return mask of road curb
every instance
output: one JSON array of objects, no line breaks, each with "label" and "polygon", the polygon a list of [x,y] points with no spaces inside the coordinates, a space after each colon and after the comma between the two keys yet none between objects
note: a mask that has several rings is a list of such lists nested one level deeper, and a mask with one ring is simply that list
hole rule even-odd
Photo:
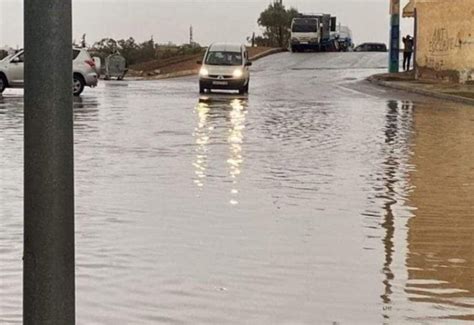
[{"label": "road curb", "polygon": [[[139,77],[134,80],[141,80],[145,81],[150,80],[159,80],[170,79],[189,76],[193,76],[198,74],[199,73],[199,69],[194,69],[190,70],[186,70],[160,75],[145,77]],[[276,49],[271,49],[264,52],[258,54],[250,58],[250,60],[255,61],[271,55],[283,52],[287,51],[286,50],[281,48],[274,48]]]},{"label": "road curb", "polygon": [[[165,74],[156,76],[149,78],[152,80],[156,80],[169,79],[183,77],[189,76],[196,75],[200,72],[199,71],[198,69],[193,69],[191,70],[185,70],[172,73]],[[147,80],[149,79],[144,79]]]},{"label": "road curb", "polygon": [[376,76],[370,76],[366,80],[373,84],[384,87],[394,89],[426,96],[444,100],[470,105],[474,105],[474,99],[453,95],[422,89],[407,86],[399,84],[395,81],[386,81],[378,79]]},{"label": "road curb", "polygon": [[265,57],[271,55],[279,53],[285,52],[286,50],[282,48],[274,48],[276,49],[271,49],[264,52],[258,54],[252,57],[250,57],[250,60],[255,61]]}]

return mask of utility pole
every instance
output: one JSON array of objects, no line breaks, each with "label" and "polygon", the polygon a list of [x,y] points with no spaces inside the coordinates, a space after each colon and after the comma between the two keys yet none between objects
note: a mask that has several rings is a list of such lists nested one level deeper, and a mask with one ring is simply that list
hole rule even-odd
[{"label": "utility pole", "polygon": [[72,33],[71,0],[24,0],[25,78],[24,105],[24,245],[23,268],[23,325],[75,325],[75,264],[74,241],[74,195],[72,81]]},{"label": "utility pole", "polygon": [[389,64],[389,73],[399,73],[400,43],[400,0],[391,0],[390,7],[391,22],[390,37],[390,41]]},{"label": "utility pole", "polygon": [[193,34],[193,27],[191,24],[190,29],[190,38],[189,43],[192,47],[194,45]]}]

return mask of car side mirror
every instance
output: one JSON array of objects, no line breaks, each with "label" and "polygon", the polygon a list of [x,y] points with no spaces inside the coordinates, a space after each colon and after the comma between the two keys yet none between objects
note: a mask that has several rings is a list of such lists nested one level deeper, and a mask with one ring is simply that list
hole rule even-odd
[{"label": "car side mirror", "polygon": [[254,64],[250,61],[247,61],[245,65],[247,66],[251,66]]},{"label": "car side mirror", "polygon": [[22,62],[19,57],[17,57],[13,59],[12,58],[11,63],[17,64]]},{"label": "car side mirror", "polygon": [[203,61],[201,60],[199,60],[195,62],[198,64],[201,65],[203,64]]}]

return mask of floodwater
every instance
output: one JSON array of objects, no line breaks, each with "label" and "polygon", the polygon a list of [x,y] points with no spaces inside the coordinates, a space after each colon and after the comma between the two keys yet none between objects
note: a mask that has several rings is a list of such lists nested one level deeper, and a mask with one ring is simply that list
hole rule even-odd
[{"label": "floodwater", "polygon": [[[282,54],[258,61],[253,68],[251,94],[246,97],[214,95],[199,100],[195,78],[142,82],[104,82],[75,101],[77,304],[77,324],[454,324],[474,318],[474,108],[373,88],[360,80],[385,68],[386,54],[345,53],[341,54]],[[9,90],[0,101],[0,324],[21,323],[22,203],[22,92]]]}]

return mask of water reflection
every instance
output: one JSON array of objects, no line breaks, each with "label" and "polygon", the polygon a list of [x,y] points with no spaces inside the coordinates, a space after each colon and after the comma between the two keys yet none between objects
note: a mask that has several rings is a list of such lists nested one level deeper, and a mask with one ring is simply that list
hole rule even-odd
[{"label": "water reflection", "polygon": [[409,252],[407,257],[408,279],[406,290],[410,301],[429,306],[430,318],[465,320],[474,320],[474,152],[473,148],[474,138],[474,120],[470,109],[438,109],[430,107],[417,107],[414,113],[414,125],[417,131],[414,141],[415,154],[412,159],[417,171],[411,174],[411,180],[415,188],[410,197],[410,204],[417,208],[415,216],[408,221],[408,244]]},{"label": "water reflection", "polygon": [[93,131],[96,131],[98,127],[96,122],[99,120],[99,104],[96,98],[92,98],[74,97],[73,106],[74,126],[76,135],[80,135],[83,133],[89,133]]},{"label": "water reflection", "polygon": [[389,320],[392,307],[392,299],[395,274],[393,269],[396,237],[394,236],[397,229],[396,219],[398,216],[396,212],[397,205],[404,203],[404,196],[407,191],[407,184],[402,184],[406,178],[406,162],[409,152],[410,133],[412,129],[412,112],[413,104],[410,102],[404,102],[400,105],[398,101],[392,100],[387,103],[387,112],[385,118],[386,123],[385,127],[384,148],[384,159],[383,163],[384,169],[383,178],[384,188],[380,197],[384,201],[383,206],[383,219],[381,225],[385,232],[383,240],[385,259],[382,271],[384,275],[383,285],[385,290],[381,296],[384,306],[383,311],[383,317]]},{"label": "water reflection", "polygon": [[[194,133],[196,147],[195,151],[196,155],[193,163],[195,176],[194,183],[200,188],[204,187],[205,182],[209,175],[209,156],[212,146],[217,146],[225,141],[228,145],[227,164],[228,174],[232,185],[230,191],[231,198],[229,203],[233,205],[238,205],[238,180],[244,160],[242,152],[244,136],[246,111],[246,101],[239,99],[231,99],[217,100],[209,98],[204,101],[200,101],[195,109],[198,121]],[[223,120],[226,124],[221,124]]]},{"label": "water reflection", "polygon": [[232,100],[231,105],[232,109],[230,113],[230,118],[231,126],[229,132],[228,142],[230,147],[230,152],[228,161],[229,167],[229,171],[232,181],[232,185],[231,194],[233,195],[230,203],[234,205],[238,204],[236,197],[238,194],[238,177],[241,172],[241,166],[243,162],[242,150],[243,138],[244,140],[243,132],[245,128],[245,116],[246,112],[244,108],[243,103],[239,100]]},{"label": "water reflection", "polygon": [[206,176],[207,162],[208,150],[208,146],[211,132],[213,128],[212,126],[208,126],[208,114],[210,110],[209,105],[205,103],[200,103],[196,106],[195,111],[198,117],[198,124],[195,130],[194,134],[196,145],[196,158],[193,164],[195,168],[195,176],[194,183],[199,187],[203,187]]}]

